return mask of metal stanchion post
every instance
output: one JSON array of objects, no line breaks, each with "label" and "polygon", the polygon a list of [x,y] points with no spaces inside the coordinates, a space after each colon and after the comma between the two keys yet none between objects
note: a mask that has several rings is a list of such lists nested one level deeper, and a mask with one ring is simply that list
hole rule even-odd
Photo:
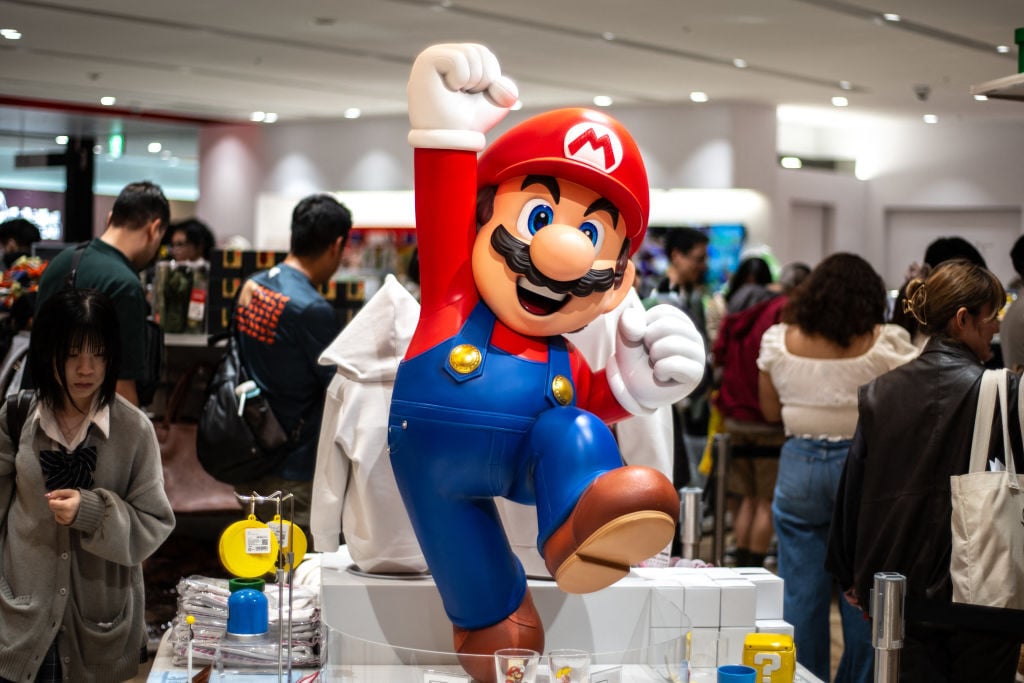
[{"label": "metal stanchion post", "polygon": [[702,511],[702,500],[703,490],[698,487],[686,487],[680,490],[680,539],[682,547],[682,558],[687,559],[696,559],[698,555],[701,536]]},{"label": "metal stanchion post", "polygon": [[906,586],[906,579],[903,575],[892,572],[879,572],[874,574],[874,585],[871,597],[872,631],[872,644],[875,650],[874,683],[898,683],[899,677],[900,651],[903,647],[904,629],[904,602]]},{"label": "metal stanchion post", "polygon": [[714,436],[716,459],[715,471],[716,475],[715,490],[715,519],[713,543],[713,563],[718,566],[723,566],[725,538],[726,484],[726,477],[729,453],[729,438],[727,434],[719,433]]}]

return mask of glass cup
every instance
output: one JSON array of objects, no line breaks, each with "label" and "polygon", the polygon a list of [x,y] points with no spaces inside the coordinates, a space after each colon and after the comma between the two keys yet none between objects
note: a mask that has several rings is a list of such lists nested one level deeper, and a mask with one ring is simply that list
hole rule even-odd
[{"label": "glass cup", "polygon": [[534,650],[519,648],[507,648],[498,650],[494,654],[496,678],[496,683],[535,683],[537,669],[541,655]]},{"label": "glass cup", "polygon": [[568,649],[559,649],[549,652],[548,657],[550,669],[550,683],[590,683],[590,653],[584,650]]}]

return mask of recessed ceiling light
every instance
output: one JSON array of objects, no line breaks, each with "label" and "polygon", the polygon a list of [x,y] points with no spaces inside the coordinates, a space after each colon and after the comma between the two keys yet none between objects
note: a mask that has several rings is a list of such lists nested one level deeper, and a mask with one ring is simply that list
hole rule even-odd
[{"label": "recessed ceiling light", "polygon": [[901,21],[901,16],[896,13],[883,13],[882,18],[886,21],[893,22],[897,22]]},{"label": "recessed ceiling light", "polygon": [[841,80],[838,84],[839,88],[843,90],[852,90],[852,83],[847,80]]},{"label": "recessed ceiling light", "polygon": [[802,162],[800,158],[791,156],[785,156],[780,159],[780,164],[783,168],[792,169],[798,169],[802,168]]},{"label": "recessed ceiling light", "polygon": [[844,107],[848,106],[849,102],[847,98],[842,96],[832,96],[831,101],[832,105],[838,107]]},{"label": "recessed ceiling light", "polygon": [[16,29],[4,28],[0,30],[0,36],[8,40],[19,40],[22,36],[21,32]]},{"label": "recessed ceiling light", "polygon": [[66,145],[69,140],[68,136],[64,135],[59,135],[55,137],[55,143],[59,145]]},{"label": "recessed ceiling light", "polygon": [[998,45],[996,48],[997,53],[1004,54],[1010,52],[1010,47],[1006,45]]},{"label": "recessed ceiling light", "polygon": [[733,59],[733,65],[737,68],[744,69],[742,68],[747,68],[748,64],[746,60],[739,58],[735,58],[737,59]]},{"label": "recessed ceiling light", "polygon": [[980,102],[986,101],[989,99],[987,95],[977,94],[979,95],[974,95],[974,99],[977,101],[982,101]]},{"label": "recessed ceiling light", "polygon": [[700,91],[692,91],[689,96],[691,101],[697,103],[703,103],[708,101],[709,99],[708,95],[704,92]]},{"label": "recessed ceiling light", "polygon": [[924,123],[930,124],[934,124],[938,122],[938,116],[933,114],[926,114],[922,116]]},{"label": "recessed ceiling light", "polygon": [[616,34],[610,31],[602,32],[602,38],[607,41],[614,41],[616,38]]},{"label": "recessed ceiling light", "polygon": [[155,141],[148,143],[147,148],[148,152],[154,154],[159,153],[162,149],[162,143]]},{"label": "recessed ceiling light", "polygon": [[604,95],[598,95],[593,98],[593,105],[600,107],[607,107],[613,105],[613,100],[610,96]]},{"label": "recessed ceiling light", "polygon": [[105,96],[100,98],[100,104],[104,106],[113,106],[116,102],[116,98],[112,96]]},{"label": "recessed ceiling light", "polygon": [[269,123],[275,123],[278,119],[278,114],[273,112],[267,112],[262,122]]},{"label": "recessed ceiling light", "polygon": [[356,119],[360,118],[361,114],[361,109],[354,107],[350,107],[345,110],[343,115],[345,119]]},{"label": "recessed ceiling light", "polygon": [[266,113],[262,111],[253,111],[250,116],[250,121],[255,122],[260,122],[264,121],[266,117]]}]

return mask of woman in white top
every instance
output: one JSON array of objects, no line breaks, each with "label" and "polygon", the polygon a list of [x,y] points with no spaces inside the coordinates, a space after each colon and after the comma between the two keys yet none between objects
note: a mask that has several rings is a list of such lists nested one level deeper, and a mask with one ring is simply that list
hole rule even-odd
[{"label": "woman in white top", "polygon": [[[834,582],[824,566],[829,530],[838,484],[857,421],[857,387],[917,356],[918,351],[903,328],[885,323],[886,293],[882,280],[867,262],[856,255],[840,253],[826,258],[792,294],[782,316],[783,322],[768,329],[763,337],[758,361],[760,406],[767,421],[782,421],[788,438],[782,449],[772,509],[778,542],[778,574],[785,580],[784,617],[795,628],[797,659],[823,681],[830,678],[829,614]],[[835,681],[865,683],[872,679],[873,659],[869,626],[858,610],[840,598],[845,648]]]}]

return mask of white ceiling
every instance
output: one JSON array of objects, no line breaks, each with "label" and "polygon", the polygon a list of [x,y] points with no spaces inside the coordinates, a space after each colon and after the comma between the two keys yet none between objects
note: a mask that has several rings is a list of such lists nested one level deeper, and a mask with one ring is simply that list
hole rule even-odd
[{"label": "white ceiling", "polygon": [[[414,57],[426,44],[469,40],[489,45],[518,86],[526,109],[589,103],[599,93],[625,104],[687,102],[691,90],[705,91],[714,101],[735,100],[830,109],[831,96],[847,95],[851,112],[917,118],[928,112],[946,121],[1024,117],[1024,106],[1004,101],[975,102],[968,92],[971,85],[1017,73],[1014,27],[1024,26],[1022,0],[515,0],[173,0],[164,3],[129,0],[0,0],[0,28],[18,29],[22,39],[0,41],[0,138],[39,139],[58,133],[95,133],[104,138],[113,122],[132,132],[194,130],[193,120],[244,121],[255,110],[277,113],[280,121],[338,117],[354,106],[366,116],[404,112],[406,79]],[[116,116],[103,117],[92,111],[46,113],[14,106],[36,99],[99,108],[100,96],[116,96]],[[903,21],[893,23],[880,18],[882,12],[899,13]],[[733,59],[745,59],[749,68],[736,68]],[[1006,55],[995,51],[1000,43],[1011,48]],[[928,88],[926,102],[914,92]],[[176,121],[162,120],[164,113],[182,118]]]}]

